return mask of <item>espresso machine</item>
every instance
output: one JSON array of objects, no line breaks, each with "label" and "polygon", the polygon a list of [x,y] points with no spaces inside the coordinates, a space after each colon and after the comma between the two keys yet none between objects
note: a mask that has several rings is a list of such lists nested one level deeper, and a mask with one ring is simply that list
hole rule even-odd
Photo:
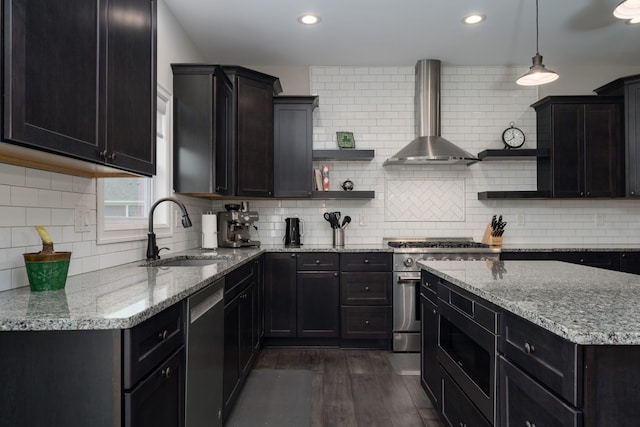
[{"label": "espresso machine", "polygon": [[230,206],[224,206],[228,210],[217,213],[218,227],[218,247],[225,247],[233,248],[246,247],[256,247],[260,246],[260,241],[251,240],[251,229],[257,229],[257,227],[253,224],[259,220],[258,212],[254,211],[242,211],[239,209],[230,209]]}]

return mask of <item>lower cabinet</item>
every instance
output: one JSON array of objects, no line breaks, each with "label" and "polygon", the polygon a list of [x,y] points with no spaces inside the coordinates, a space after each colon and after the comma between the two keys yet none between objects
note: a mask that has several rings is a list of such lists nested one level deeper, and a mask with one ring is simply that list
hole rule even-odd
[{"label": "lower cabinet", "polygon": [[297,280],[296,271],[296,253],[266,253],[264,261],[264,308],[265,338],[295,337],[297,332],[296,323],[296,284]]},{"label": "lower cabinet", "polygon": [[257,353],[260,343],[258,309],[259,305],[258,296],[258,281],[255,263],[251,262],[228,274],[225,279],[224,337],[223,399],[224,399],[223,419],[227,418],[233,405],[239,394]]},{"label": "lower cabinet", "polygon": [[339,314],[337,308],[339,304],[339,275],[337,271],[322,272],[312,271],[299,271],[297,275],[297,313],[296,320],[298,337],[337,338],[339,328]]},{"label": "lower cabinet", "polygon": [[436,293],[437,279],[426,271],[422,271],[422,280],[420,296],[421,326],[421,384],[431,400],[435,409],[441,412],[441,375],[439,371],[439,365],[437,357],[439,318]]},{"label": "lower cabinet", "polygon": [[4,367],[0,372],[0,426],[83,426],[102,427],[125,426],[138,427],[153,426],[184,427],[184,387],[185,381],[184,324],[184,302],[179,302],[131,329],[117,330],[26,331],[0,332],[0,363]]},{"label": "lower cabinet", "polygon": [[640,252],[621,252],[619,262],[620,271],[625,272],[636,274],[640,274]]},{"label": "lower cabinet", "polygon": [[450,427],[491,427],[491,425],[482,414],[467,397],[465,394],[444,369],[440,368],[442,397],[442,418],[446,425]]}]

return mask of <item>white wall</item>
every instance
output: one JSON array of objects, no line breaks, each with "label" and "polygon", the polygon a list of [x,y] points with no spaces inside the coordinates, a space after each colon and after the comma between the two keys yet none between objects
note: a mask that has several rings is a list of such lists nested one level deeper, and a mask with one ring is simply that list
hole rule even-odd
[{"label": "white wall", "polygon": [[[331,244],[331,229],[322,216],[322,212],[338,210],[354,219],[346,232],[346,243],[379,244],[385,236],[470,236],[480,241],[487,223],[493,214],[502,214],[508,223],[504,237],[505,247],[637,247],[640,243],[640,202],[631,200],[478,201],[477,192],[492,190],[532,190],[536,188],[536,161],[504,162],[484,162],[468,166],[397,166],[382,168],[382,162],[414,138],[413,100],[414,82],[414,67],[311,67],[311,91],[319,95],[320,104],[314,113],[314,148],[336,148],[335,131],[353,131],[357,148],[376,149],[376,158],[370,162],[330,162],[331,189],[338,189],[338,184],[349,177],[359,190],[376,190],[376,199],[368,201],[252,201],[252,207],[260,211],[259,239],[266,243],[281,244],[285,217],[298,216],[305,221],[304,244]],[[514,82],[522,70],[508,67],[463,67],[442,65],[442,135],[474,154],[488,148],[502,148],[501,133],[512,121],[526,133],[525,149],[535,147],[535,114],[529,105],[538,99],[537,89],[517,86]],[[602,216],[602,225],[596,225],[596,215]],[[518,224],[519,215],[524,223]]]},{"label": "white wall", "polygon": [[554,82],[539,87],[539,98],[552,95],[595,95],[594,90],[618,78],[631,75],[640,74],[640,65],[634,66],[621,66],[614,64],[608,65],[583,66],[567,65],[561,65],[550,67],[560,75],[560,78]]},{"label": "white wall", "polygon": [[[43,225],[49,230],[57,251],[72,251],[69,275],[73,275],[144,259],[146,247],[146,241],[96,245],[96,180],[4,164],[0,164],[0,291],[28,285],[22,254],[41,250],[41,244],[33,225]],[[202,58],[168,10],[163,0],[158,1],[158,82],[168,90],[172,90],[170,62],[200,62]],[[211,202],[185,197],[181,197],[195,225],[191,229],[175,228],[173,237],[159,239],[160,246],[169,246],[174,252],[199,246],[201,241],[201,224],[200,213],[210,210]],[[90,207],[91,225],[89,232],[74,233],[74,208],[77,204]]]}]

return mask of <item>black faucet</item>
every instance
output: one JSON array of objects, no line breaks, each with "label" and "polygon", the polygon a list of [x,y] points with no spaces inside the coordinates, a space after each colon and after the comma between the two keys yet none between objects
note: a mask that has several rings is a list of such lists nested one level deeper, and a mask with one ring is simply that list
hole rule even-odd
[{"label": "black faucet", "polygon": [[158,248],[156,241],[156,236],[153,230],[153,216],[156,206],[165,201],[171,201],[177,204],[182,211],[182,224],[184,228],[192,227],[192,224],[187,212],[184,204],[178,199],[170,197],[166,197],[158,200],[154,203],[150,209],[149,216],[148,237],[148,241],[146,255],[146,260],[156,260],[160,258],[159,253],[160,249],[170,249],[168,248]]}]

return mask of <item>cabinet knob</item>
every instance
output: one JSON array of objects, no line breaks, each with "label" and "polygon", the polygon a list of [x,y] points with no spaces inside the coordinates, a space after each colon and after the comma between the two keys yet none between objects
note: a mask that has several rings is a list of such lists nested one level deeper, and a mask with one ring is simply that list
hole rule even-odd
[{"label": "cabinet knob", "polygon": [[635,195],[635,191],[631,191],[630,193],[631,195]]},{"label": "cabinet knob", "polygon": [[368,292],[370,289],[367,285],[366,287],[365,285],[364,290]]},{"label": "cabinet knob", "polygon": [[159,339],[163,341],[166,340],[169,334],[167,330],[163,330],[163,331],[159,333]]},{"label": "cabinet knob", "polygon": [[272,192],[270,190],[268,193],[269,196],[272,196]]},{"label": "cabinet knob", "polygon": [[437,310],[435,309],[433,309],[433,314],[436,315],[437,315]]},{"label": "cabinet knob", "polygon": [[584,196],[584,192],[580,192],[580,196]]},{"label": "cabinet knob", "polygon": [[171,378],[172,372],[170,367],[166,367],[168,368],[162,370],[161,372],[161,376],[164,378],[168,379]]},{"label": "cabinet knob", "polygon": [[586,195],[589,196],[591,195],[591,192],[587,192]]},{"label": "cabinet knob", "polygon": [[534,352],[535,350],[534,346],[528,343],[525,343],[524,346],[525,352],[528,354],[530,354]]},{"label": "cabinet knob", "polygon": [[626,254],[624,253],[620,255],[622,256],[620,257],[625,258],[626,256]]},{"label": "cabinet knob", "polygon": [[580,261],[580,263],[584,263],[584,259],[581,258]]},{"label": "cabinet knob", "polygon": [[108,161],[114,161],[116,157],[116,153],[112,153],[112,154],[107,156],[106,159]]},{"label": "cabinet knob", "polygon": [[526,420],[525,422],[525,426],[528,427],[536,427],[536,425],[535,424],[530,422],[531,421]]},{"label": "cabinet knob", "polygon": [[335,277],[338,277],[339,275],[338,271],[337,273],[336,271],[334,274]]},{"label": "cabinet knob", "polygon": [[316,265],[319,265],[320,264],[320,260],[318,258],[315,262]]},{"label": "cabinet knob", "polygon": [[366,324],[364,325],[369,325],[369,321],[367,320],[366,319],[364,323]]},{"label": "cabinet knob", "polygon": [[291,254],[291,257],[294,258],[296,257],[296,254]]},{"label": "cabinet knob", "polygon": [[368,264],[369,262],[368,258],[367,260],[366,258],[364,261],[365,264]]}]

